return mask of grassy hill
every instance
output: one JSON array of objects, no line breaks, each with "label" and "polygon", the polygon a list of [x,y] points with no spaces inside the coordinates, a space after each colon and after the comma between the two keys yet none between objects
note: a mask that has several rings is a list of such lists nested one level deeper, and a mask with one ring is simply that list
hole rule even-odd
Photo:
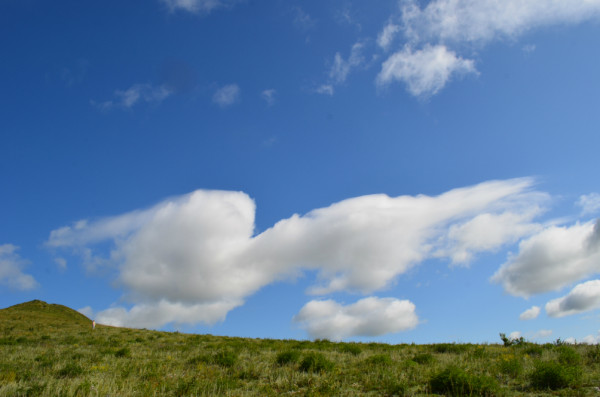
[{"label": "grassy hill", "polygon": [[100,326],[92,331],[90,319],[67,307],[38,301],[32,301],[0,310],[0,396],[204,396],[222,395],[233,396],[275,396],[284,395],[317,396],[361,395],[384,396],[478,395],[491,396],[597,396],[600,385],[600,350],[597,346],[519,343],[512,346],[458,344],[398,345],[237,338],[185,334]]}]

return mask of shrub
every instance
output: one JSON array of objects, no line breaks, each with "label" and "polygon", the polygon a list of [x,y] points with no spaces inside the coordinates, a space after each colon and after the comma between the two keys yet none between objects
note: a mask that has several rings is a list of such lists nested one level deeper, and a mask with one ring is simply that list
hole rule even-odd
[{"label": "shrub", "polygon": [[391,365],[393,362],[390,356],[386,354],[378,354],[369,357],[364,361],[368,364],[375,365],[379,365],[383,366],[387,365]]},{"label": "shrub", "polygon": [[83,369],[78,365],[74,363],[68,363],[62,368],[58,371],[57,372],[57,376],[60,378],[73,378],[83,374]]},{"label": "shrub", "polygon": [[423,353],[419,354],[416,354],[416,355],[412,357],[412,361],[415,362],[419,364],[429,364],[435,361],[435,357],[432,355],[428,353]]},{"label": "shrub", "polygon": [[579,380],[581,376],[581,371],[579,367],[571,366],[563,366],[556,362],[539,361],[535,363],[535,367],[528,377],[532,388],[539,390],[543,390],[547,389],[554,390],[560,389],[575,385]]},{"label": "shrub", "polygon": [[278,353],[276,357],[276,363],[279,365],[284,365],[297,362],[300,356],[300,352],[296,350],[289,350],[291,351],[286,351]]},{"label": "shrub", "polygon": [[507,375],[513,378],[517,377],[521,374],[523,370],[523,366],[519,358],[512,355],[507,356],[503,356],[500,360],[497,365],[498,371],[503,374]]},{"label": "shrub", "polygon": [[216,353],[213,357],[213,363],[217,364],[224,367],[230,368],[234,366],[237,361],[238,357],[236,353],[230,350],[223,350]]},{"label": "shrub", "polygon": [[494,379],[486,376],[478,376],[470,374],[455,366],[451,366],[432,376],[429,381],[429,387],[431,392],[439,394],[444,394],[450,396],[493,396],[497,394],[499,388]]},{"label": "shrub", "polygon": [[357,344],[353,344],[345,343],[340,345],[339,350],[340,352],[345,353],[349,353],[356,356],[361,354],[362,350]]},{"label": "shrub", "polygon": [[306,354],[300,364],[300,370],[307,372],[324,372],[329,370],[333,368],[334,364],[325,357],[322,353],[317,353],[314,352]]},{"label": "shrub", "polygon": [[600,345],[596,345],[590,350],[588,350],[586,357],[588,363],[592,364],[595,363],[600,363]]},{"label": "shrub", "polygon": [[580,364],[581,360],[581,356],[571,347],[564,345],[560,345],[557,347],[558,357],[558,361],[562,364],[568,366],[576,366]]},{"label": "shrub", "polygon": [[116,351],[115,352],[115,357],[121,358],[125,357],[129,357],[131,353],[130,349],[126,347],[119,349]]},{"label": "shrub", "polygon": [[528,344],[522,349],[523,353],[528,355],[531,356],[537,357],[541,357],[544,351],[544,350],[541,346],[534,344]]}]

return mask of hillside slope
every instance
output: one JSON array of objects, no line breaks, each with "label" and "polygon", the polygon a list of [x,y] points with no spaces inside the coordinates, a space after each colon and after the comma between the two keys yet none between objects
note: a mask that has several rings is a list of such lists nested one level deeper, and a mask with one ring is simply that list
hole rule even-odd
[{"label": "hillside slope", "polygon": [[31,301],[19,304],[0,310],[0,334],[7,335],[15,331],[24,336],[29,333],[36,333],[40,331],[50,332],[89,328],[91,327],[91,320],[82,314],[72,309],[62,305],[56,304],[51,304],[38,300]]}]

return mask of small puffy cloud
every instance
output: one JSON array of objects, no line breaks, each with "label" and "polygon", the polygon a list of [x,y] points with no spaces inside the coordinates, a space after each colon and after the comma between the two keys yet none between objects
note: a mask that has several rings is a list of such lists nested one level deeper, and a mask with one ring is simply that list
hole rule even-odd
[{"label": "small puffy cloud", "polygon": [[502,284],[505,290],[513,295],[526,297],[534,294],[557,290],[600,271],[600,220],[596,223],[590,222],[582,224],[578,223],[569,227],[562,226],[550,226],[519,243],[519,253],[510,257],[493,276],[492,280]]},{"label": "small puffy cloud", "polygon": [[522,320],[531,320],[537,318],[539,315],[541,310],[539,306],[534,306],[529,309],[525,310],[524,312],[520,314],[519,319]]},{"label": "small puffy cloud", "polygon": [[592,280],[576,285],[566,296],[552,300],[546,304],[545,309],[549,316],[554,317],[561,317],[580,313],[593,310],[600,308],[600,280]]},{"label": "small puffy cloud", "polygon": [[422,49],[414,51],[408,46],[392,55],[382,64],[382,68],[377,77],[377,86],[386,86],[396,81],[405,83],[409,92],[413,95],[419,97],[428,97],[434,95],[442,89],[450,80],[454,76],[472,73],[477,74],[473,60],[463,59],[443,45],[427,45]]},{"label": "small puffy cloud", "polygon": [[392,23],[388,23],[380,33],[377,39],[377,43],[382,49],[387,50],[391,44],[398,33],[400,32],[401,28],[399,25]]},{"label": "small puffy cloud", "polygon": [[355,336],[376,336],[404,331],[415,328],[419,321],[415,311],[415,305],[407,300],[400,300],[393,298],[385,298],[369,297],[360,300],[356,303],[344,306],[332,300],[313,300],[306,304],[294,318],[294,322],[299,323],[302,328],[306,329],[311,337],[338,341],[344,339]]},{"label": "small puffy cloud", "polygon": [[594,214],[600,212],[600,194],[596,193],[591,193],[587,195],[582,195],[576,204],[582,208],[582,215]]},{"label": "small puffy cloud", "polygon": [[233,3],[233,1],[229,0],[161,0],[169,9],[172,12],[179,10],[195,13],[208,13],[217,8]]},{"label": "small puffy cloud", "polygon": [[240,100],[241,94],[241,90],[237,84],[228,84],[218,89],[214,94],[212,99],[214,103],[218,105],[223,108],[230,106],[236,103]]},{"label": "small puffy cloud", "polygon": [[595,335],[588,335],[584,337],[581,341],[582,343],[594,345],[600,343],[600,331]]},{"label": "small puffy cloud", "polygon": [[514,331],[509,334],[508,339],[513,340],[517,340],[521,338],[522,337],[522,333],[519,331]]},{"label": "small puffy cloud", "polygon": [[125,90],[119,90],[115,91],[115,99],[103,102],[98,102],[92,101],[93,105],[102,110],[110,110],[114,108],[130,109],[135,105],[141,102],[158,104],[171,95],[172,91],[164,85],[158,86],[154,86],[150,84],[136,84]]},{"label": "small puffy cloud", "polygon": [[5,285],[12,289],[19,290],[28,290],[36,288],[38,285],[37,281],[30,275],[23,273],[23,268],[28,262],[24,260],[15,252],[20,248],[11,244],[4,244],[0,246],[0,283]]},{"label": "small puffy cloud", "polygon": [[[170,322],[188,323],[221,321],[231,309],[243,304],[246,298],[270,283],[299,275],[305,270],[317,271],[318,279],[309,289],[308,293],[325,294],[337,291],[359,291],[366,294],[389,286],[397,277],[428,258],[451,258],[455,252],[474,252],[491,251],[515,237],[502,231],[504,223],[498,222],[499,232],[488,231],[494,238],[481,243],[478,236],[462,232],[460,240],[450,231],[457,225],[468,225],[483,214],[490,214],[493,219],[505,219],[504,214],[532,214],[547,199],[546,195],[531,189],[533,181],[529,179],[515,179],[504,181],[493,181],[454,190],[432,197],[423,195],[391,197],[382,194],[356,197],[282,220],[258,235],[254,235],[255,202],[243,192],[210,191],[200,190],[167,200],[147,209],[93,221],[79,221],[52,231],[46,245],[54,250],[68,249],[81,256],[87,266],[111,265],[118,273],[116,284],[124,290],[124,300],[134,305],[127,309],[119,306],[97,314],[103,321],[115,325],[159,327]],[[529,230],[530,215],[513,217],[520,222],[512,222],[517,229]],[[98,246],[108,246],[111,252],[105,255]],[[460,244],[460,249],[453,249],[451,244]],[[492,222],[485,228],[494,228]]]},{"label": "small puffy cloud", "polygon": [[267,104],[267,105],[271,106],[275,104],[276,98],[276,93],[277,93],[275,89],[266,89],[261,92],[261,98],[264,99]]}]

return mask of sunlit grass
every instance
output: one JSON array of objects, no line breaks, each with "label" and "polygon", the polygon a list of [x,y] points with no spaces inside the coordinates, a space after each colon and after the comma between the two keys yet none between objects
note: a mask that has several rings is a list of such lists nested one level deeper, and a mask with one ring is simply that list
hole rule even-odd
[{"label": "sunlit grass", "polygon": [[418,345],[399,345],[347,343],[335,343],[324,340],[312,342],[306,341],[237,338],[185,334],[98,326],[92,331],[90,321],[83,316],[66,308],[37,303],[0,311],[0,396],[201,396],[224,395],[234,396],[325,395],[419,396],[436,395],[547,396],[598,395],[596,387],[600,386],[600,350],[595,346],[536,345],[525,343],[512,346],[456,344]]}]

